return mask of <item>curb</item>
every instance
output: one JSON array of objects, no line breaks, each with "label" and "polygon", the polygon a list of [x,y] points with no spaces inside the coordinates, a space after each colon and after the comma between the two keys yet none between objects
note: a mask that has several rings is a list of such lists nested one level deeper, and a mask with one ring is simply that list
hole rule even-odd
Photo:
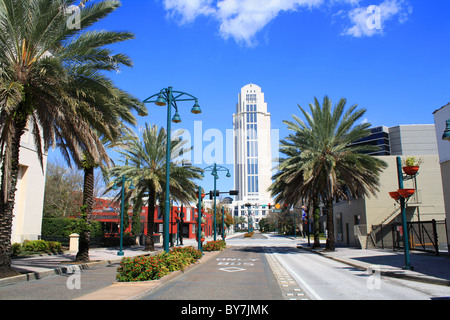
[{"label": "curb", "polygon": [[[380,274],[383,276],[408,280],[419,282],[445,286],[450,286],[450,280],[435,278],[424,276],[414,275],[402,273],[398,273],[397,271],[392,271],[380,270]],[[351,260],[347,259],[343,259],[335,257],[330,256],[319,251],[314,250],[310,248],[305,247],[301,245],[297,245],[296,247],[322,256],[332,260],[346,264],[351,266],[359,270],[364,271],[372,270],[372,269],[361,264],[356,263]]]}]

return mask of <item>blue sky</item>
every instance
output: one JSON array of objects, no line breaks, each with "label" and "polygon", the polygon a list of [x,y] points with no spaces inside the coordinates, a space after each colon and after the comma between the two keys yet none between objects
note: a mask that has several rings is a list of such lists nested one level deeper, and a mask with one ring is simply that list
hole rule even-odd
[{"label": "blue sky", "polygon": [[[301,115],[297,105],[307,107],[316,96],[320,101],[327,94],[334,103],[344,96],[349,106],[355,103],[366,110],[365,119],[375,125],[422,124],[433,123],[432,112],[450,101],[450,0],[219,0],[123,0],[121,8],[96,25],[94,29],[127,30],[136,34],[136,39],[113,47],[116,51],[128,54],[134,62],[134,68],[125,68],[110,75],[119,86],[143,100],[169,86],[197,97],[204,113],[197,115],[190,114],[191,103],[179,105],[183,122],[175,124],[171,128],[183,128],[193,133],[194,121],[201,121],[203,133],[210,129],[217,129],[225,135],[226,129],[232,129],[232,118],[241,86],[254,82],[262,88],[272,119],[272,128],[279,130],[280,139],[288,134],[282,120],[292,119],[291,114]],[[166,108],[148,105],[149,113],[148,117],[138,119],[140,125],[147,123],[166,126]],[[226,178],[224,174],[218,182],[220,191],[233,189],[233,178]],[[212,178],[207,175],[202,184],[207,191],[212,188]],[[57,156],[57,151],[50,151],[50,160]],[[193,163],[203,168],[212,163]],[[212,142],[203,140],[203,149]],[[225,163],[226,167],[233,173],[233,166]]]}]

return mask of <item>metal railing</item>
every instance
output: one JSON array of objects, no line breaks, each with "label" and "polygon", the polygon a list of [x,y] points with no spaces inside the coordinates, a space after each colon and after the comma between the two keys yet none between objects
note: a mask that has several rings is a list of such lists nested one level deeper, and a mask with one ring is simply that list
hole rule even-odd
[{"label": "metal railing", "polygon": [[[431,252],[438,255],[442,252],[449,252],[449,239],[447,239],[446,224],[446,220],[435,221],[434,219],[430,221],[407,222],[407,224],[409,235],[409,248],[412,250]],[[396,222],[383,225],[373,225],[369,237],[375,247],[383,249],[385,248],[400,249],[404,248],[403,232],[401,223]]]}]

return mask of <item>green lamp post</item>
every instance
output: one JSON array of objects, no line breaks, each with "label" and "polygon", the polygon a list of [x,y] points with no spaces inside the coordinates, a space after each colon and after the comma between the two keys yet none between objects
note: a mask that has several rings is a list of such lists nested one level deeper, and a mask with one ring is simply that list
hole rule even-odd
[{"label": "green lamp post", "polygon": [[202,230],[201,229],[202,204],[202,200],[203,196],[202,189],[199,185],[198,188],[198,211],[197,230],[198,245],[198,249],[202,254],[203,252],[201,237]]},{"label": "green lamp post", "polygon": [[224,207],[223,205],[221,210],[222,212],[222,240],[226,241],[225,240],[225,231],[224,216],[225,212]]},{"label": "green lamp post", "polygon": [[[195,101],[194,105],[191,110],[191,113],[200,114],[201,110],[198,104],[198,99],[195,97],[187,93],[179,91],[174,91],[171,86],[163,89],[158,93],[153,95],[143,101],[145,103],[154,103],[159,106],[167,106],[167,130],[166,153],[166,177],[165,200],[164,226],[163,230],[164,244],[164,251],[169,253],[169,232],[170,200],[169,187],[170,175],[171,133],[171,122],[177,123],[181,123],[181,118],[178,112],[177,102],[190,101]],[[172,118],[171,113],[172,106],[175,110],[175,114]]]},{"label": "green lamp post", "polygon": [[[214,221],[214,241],[218,240],[217,239],[216,214],[216,194],[217,196],[216,182],[219,177],[218,172],[221,171],[225,171],[227,172],[226,177],[231,177],[231,175],[229,171],[226,167],[221,166],[214,163],[214,165],[209,166],[203,169],[203,171],[212,171],[211,175],[215,176],[214,177]],[[202,172],[202,176],[204,176],[203,174]]]},{"label": "green lamp post", "polygon": [[[402,220],[402,224],[404,240],[403,239],[404,245],[404,254],[405,264],[404,269],[409,270],[413,270],[413,268],[410,264],[409,240],[406,212],[406,201],[409,199],[401,196],[399,198],[400,203]],[[401,161],[401,157],[398,156],[396,159],[397,165],[398,185],[399,189],[403,189],[404,187],[403,181],[403,177]]]},{"label": "green lamp post", "polygon": [[135,188],[131,179],[126,177],[124,174],[121,178],[116,179],[112,188],[114,190],[118,190],[117,181],[120,180],[121,186],[121,210],[120,231],[120,249],[118,253],[117,254],[118,256],[122,256],[124,255],[123,248],[123,228],[124,208],[124,200],[125,196],[124,192],[125,188],[125,182],[131,182],[131,184],[129,188],[130,190],[134,190]]}]

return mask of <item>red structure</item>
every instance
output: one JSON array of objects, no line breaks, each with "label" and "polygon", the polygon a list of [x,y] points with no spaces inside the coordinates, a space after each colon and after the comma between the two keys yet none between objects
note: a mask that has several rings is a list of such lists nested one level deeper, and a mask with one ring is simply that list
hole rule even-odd
[{"label": "red structure", "polygon": [[[108,199],[96,198],[93,211],[92,220],[101,222],[105,236],[109,236],[113,237],[118,236],[120,225],[120,203],[112,201]],[[170,220],[169,233],[175,234],[180,231],[183,238],[195,238],[196,234],[198,217],[198,209],[195,207],[183,207],[181,213],[181,207],[173,206],[170,211]],[[154,215],[155,227],[154,225],[155,236],[162,235],[163,231],[163,212],[158,205],[154,210]],[[211,236],[213,231],[213,219],[212,215],[202,210],[202,214],[206,221],[206,225],[201,227],[206,236]],[[140,234],[147,234],[148,207],[142,207],[140,215],[140,223],[141,227]],[[133,212],[133,207],[128,207],[128,215],[129,223],[127,228],[125,229],[125,233],[131,233],[131,228]],[[125,218],[128,216],[125,214]]]}]

